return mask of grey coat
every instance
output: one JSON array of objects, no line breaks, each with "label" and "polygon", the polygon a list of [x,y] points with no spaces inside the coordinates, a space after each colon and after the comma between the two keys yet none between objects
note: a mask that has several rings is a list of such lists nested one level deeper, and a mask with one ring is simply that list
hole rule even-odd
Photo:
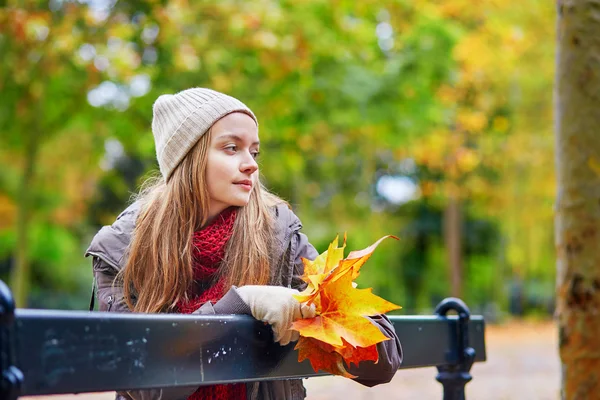
[{"label": "grey coat", "polygon": [[[99,307],[99,311],[130,312],[124,300],[123,289],[117,281],[113,283],[116,274],[124,267],[126,250],[129,244],[139,210],[139,203],[134,203],[119,215],[116,221],[110,226],[103,227],[95,236],[86,252],[86,256],[93,256],[93,269]],[[283,203],[274,208],[276,220],[275,233],[274,260],[280,260],[274,267],[271,274],[271,284],[300,289],[306,284],[300,279],[304,269],[300,258],[314,259],[318,254],[305,235],[300,232],[302,225],[296,215]],[[389,382],[401,364],[402,358],[402,349],[396,333],[385,315],[370,317],[373,323],[391,340],[378,344],[379,361],[376,365],[372,361],[361,362],[359,367],[350,368],[349,372],[357,376],[356,381],[368,387]],[[247,383],[248,399],[288,399],[293,400],[305,398],[306,394],[300,378],[290,380]],[[195,391],[197,387],[180,387],[159,389],[130,391],[117,393],[117,398],[141,400],[166,400],[185,399]],[[194,312],[200,314],[251,314],[249,308],[241,299],[233,287],[216,304],[206,303]]]}]

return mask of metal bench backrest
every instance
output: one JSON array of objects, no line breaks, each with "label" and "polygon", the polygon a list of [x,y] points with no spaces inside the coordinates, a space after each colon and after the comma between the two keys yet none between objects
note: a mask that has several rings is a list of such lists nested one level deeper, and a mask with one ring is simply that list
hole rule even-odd
[{"label": "metal bench backrest", "polygon": [[[213,316],[126,314],[74,311],[17,309],[12,314],[10,304],[4,302],[0,343],[3,377],[1,399],[27,395],[44,395],[224,383],[319,376],[324,374],[314,372],[308,362],[297,363],[297,354],[292,345],[282,347],[272,342],[270,328],[248,316]],[[434,366],[440,368],[440,374],[461,371],[460,364],[485,361],[484,320],[477,315],[461,322],[457,316],[441,316],[390,316],[403,346],[404,354],[403,368]],[[474,353],[472,359],[466,359],[464,346]],[[463,339],[468,341],[467,346],[460,344]],[[462,337],[466,327],[468,334]]]}]

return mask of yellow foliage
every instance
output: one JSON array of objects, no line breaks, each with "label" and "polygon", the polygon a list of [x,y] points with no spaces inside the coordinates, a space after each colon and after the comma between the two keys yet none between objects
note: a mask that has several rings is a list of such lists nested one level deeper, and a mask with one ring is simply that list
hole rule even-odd
[{"label": "yellow foliage", "polygon": [[480,162],[479,156],[474,150],[470,149],[462,149],[457,155],[457,165],[459,170],[464,174],[470,172],[476,168]]},{"label": "yellow foliage", "polygon": [[[224,93],[229,93],[231,90],[232,84],[235,80],[228,76],[220,73],[217,73],[212,76],[212,88],[215,90],[220,91]],[[200,61],[196,58],[195,63]]]},{"label": "yellow foliage", "polygon": [[303,135],[298,138],[298,145],[303,152],[309,152],[313,150],[314,144],[314,140],[312,135]]},{"label": "yellow foliage", "polygon": [[200,60],[193,46],[188,43],[182,43],[177,49],[175,53],[175,65],[178,69],[192,71],[197,70],[200,66]]},{"label": "yellow foliage", "polygon": [[458,113],[456,119],[460,129],[464,129],[466,131],[474,133],[481,133],[487,125],[488,120],[486,115],[481,111],[465,109],[461,109]]},{"label": "yellow foliage", "polygon": [[596,157],[590,156],[588,159],[587,163],[589,167],[596,175],[600,176],[600,162]]},{"label": "yellow foliage", "polygon": [[460,95],[459,91],[454,87],[447,85],[441,85],[436,94],[437,97],[444,105],[449,106],[455,105]]},{"label": "yellow foliage", "polygon": [[507,131],[509,129],[510,125],[510,124],[509,120],[505,117],[495,117],[492,124],[493,125],[493,129],[497,131],[502,133]]},{"label": "yellow foliage", "polygon": [[13,227],[15,223],[16,215],[16,206],[12,199],[5,195],[0,192],[0,230],[9,229]]},{"label": "yellow foliage", "polygon": [[478,35],[474,33],[466,36],[459,42],[454,50],[454,56],[461,64],[466,75],[472,79],[473,74],[482,73],[483,71],[492,69],[491,67],[496,65],[495,62],[496,61],[495,54],[491,51],[489,38]]}]

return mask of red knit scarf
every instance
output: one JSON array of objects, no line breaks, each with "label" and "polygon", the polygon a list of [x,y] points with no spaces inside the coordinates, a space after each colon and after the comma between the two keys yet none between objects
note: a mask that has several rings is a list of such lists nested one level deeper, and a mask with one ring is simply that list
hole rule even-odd
[{"label": "red knit scarf", "polygon": [[[216,276],[220,264],[224,257],[226,245],[231,236],[237,213],[235,208],[230,208],[218,215],[210,224],[200,231],[194,233],[193,240],[193,262],[194,280],[203,283],[209,283],[213,281]],[[200,386],[187,400],[222,400],[237,399],[246,400],[246,384],[241,384]],[[216,302],[224,295],[224,280],[220,280],[201,293],[190,293],[188,301],[180,301],[177,305],[179,313],[189,314],[196,310],[207,301]]]}]

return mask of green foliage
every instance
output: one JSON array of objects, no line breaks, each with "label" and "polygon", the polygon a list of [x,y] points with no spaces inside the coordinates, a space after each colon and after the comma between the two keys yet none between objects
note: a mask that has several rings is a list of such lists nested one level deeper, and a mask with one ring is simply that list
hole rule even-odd
[{"label": "green foliage", "polygon": [[46,286],[51,288],[72,290],[75,279],[76,273],[73,273],[71,263],[74,255],[80,253],[79,243],[77,239],[73,234],[63,227],[43,224],[33,224],[30,237],[31,242],[30,253],[32,261],[41,266],[37,270],[36,278]]},{"label": "green foliage", "polygon": [[[551,127],[549,123],[550,100],[540,95],[552,80],[552,7],[538,0],[526,0],[518,4],[503,1],[475,3],[466,0],[395,2],[252,1],[119,1],[103,15],[83,4],[67,1],[50,10],[45,2],[27,9],[10,4],[0,10],[0,92],[0,258],[13,266],[23,239],[16,228],[25,222],[31,243],[26,253],[32,266],[30,299],[37,305],[54,291],[62,294],[45,306],[78,307],[91,283],[91,268],[80,256],[91,231],[112,221],[156,164],[151,130],[152,103],[159,95],[197,86],[211,87],[240,98],[254,110],[260,121],[262,175],[268,187],[291,202],[303,220],[304,230],[321,252],[337,233],[348,232],[348,249],[361,249],[387,233],[400,236],[400,243],[384,243],[361,275],[359,283],[413,312],[427,309],[449,293],[449,276],[441,216],[449,198],[459,198],[465,213],[464,237],[465,299],[483,309],[488,303],[507,304],[507,281],[515,277],[550,283],[554,277],[550,229],[553,187]],[[401,205],[390,202],[376,188],[381,176],[409,176],[419,187],[420,199]],[[109,99],[90,101],[99,87],[117,95]],[[110,160],[106,147],[112,143],[122,146],[123,153]],[[139,80],[149,82],[148,90],[133,90]],[[18,210],[26,210],[27,220],[17,219]],[[27,163],[35,165],[28,179]]]}]

